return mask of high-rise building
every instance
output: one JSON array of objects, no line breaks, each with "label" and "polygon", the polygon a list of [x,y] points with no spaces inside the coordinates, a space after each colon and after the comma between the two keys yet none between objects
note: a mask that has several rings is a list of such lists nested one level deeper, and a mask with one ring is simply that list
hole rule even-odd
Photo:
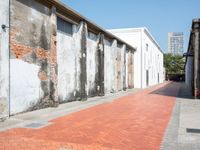
[{"label": "high-rise building", "polygon": [[183,33],[181,32],[169,32],[168,35],[168,53],[170,53],[174,55],[182,55],[183,53],[183,49],[184,51],[183,46],[183,42],[184,44],[183,39]]}]

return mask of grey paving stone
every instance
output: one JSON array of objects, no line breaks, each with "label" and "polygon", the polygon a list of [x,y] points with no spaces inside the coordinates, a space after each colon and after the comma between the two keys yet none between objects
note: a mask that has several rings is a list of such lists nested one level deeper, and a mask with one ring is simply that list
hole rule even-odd
[{"label": "grey paving stone", "polygon": [[175,106],[173,110],[172,116],[168,125],[168,127],[165,133],[165,135],[161,146],[161,150],[177,150],[178,148],[178,135],[179,123],[180,107],[180,101],[177,100]]},{"label": "grey paving stone", "polygon": [[163,150],[200,150],[200,133],[193,133],[187,132],[187,128],[194,129],[200,129],[200,100],[194,100],[191,95],[187,87],[183,82],[182,84],[179,93],[177,97],[175,106],[173,111],[172,116],[165,133],[162,144],[160,149]]}]

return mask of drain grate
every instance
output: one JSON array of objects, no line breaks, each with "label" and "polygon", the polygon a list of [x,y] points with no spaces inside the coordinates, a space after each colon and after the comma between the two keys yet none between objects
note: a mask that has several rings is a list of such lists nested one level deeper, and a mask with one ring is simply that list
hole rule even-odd
[{"label": "drain grate", "polygon": [[190,128],[186,128],[186,131],[189,133],[200,133],[200,129]]},{"label": "drain grate", "polygon": [[31,123],[26,125],[23,127],[28,128],[34,128],[35,129],[43,127],[47,125],[47,123]]}]

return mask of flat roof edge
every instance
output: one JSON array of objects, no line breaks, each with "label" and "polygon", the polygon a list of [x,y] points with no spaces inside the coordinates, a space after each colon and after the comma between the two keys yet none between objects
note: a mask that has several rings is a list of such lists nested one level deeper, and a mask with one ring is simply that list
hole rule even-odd
[{"label": "flat roof edge", "polygon": [[144,31],[144,32],[152,41],[160,51],[164,54],[163,50],[161,49],[159,45],[155,39],[146,27],[139,27],[137,28],[122,28],[112,29],[108,29],[108,31],[113,32],[125,33],[132,32],[139,32]]},{"label": "flat roof edge", "polygon": [[107,31],[98,25],[87,18],[83,16],[79,13],[62,2],[58,0],[46,0],[49,2],[53,5],[55,5],[56,8],[61,8],[62,6],[62,9],[68,10],[71,14],[76,16],[77,17],[81,20],[86,22],[88,24],[95,27],[98,30],[105,35],[105,36],[110,37],[113,39],[115,39],[122,43],[127,45],[128,47],[129,48],[135,51],[136,51],[136,48],[132,46],[123,40],[111,33]]}]

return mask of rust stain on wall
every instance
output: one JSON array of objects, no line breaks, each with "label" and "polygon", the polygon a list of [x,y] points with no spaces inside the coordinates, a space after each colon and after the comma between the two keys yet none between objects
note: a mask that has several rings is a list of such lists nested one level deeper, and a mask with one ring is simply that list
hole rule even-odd
[{"label": "rust stain on wall", "polygon": [[21,59],[27,54],[31,53],[33,49],[30,47],[23,44],[18,43],[16,40],[17,35],[19,35],[19,30],[15,29],[17,28],[12,28],[10,31],[11,40],[10,44],[11,42],[11,51],[15,56],[17,59]]},{"label": "rust stain on wall", "polygon": [[117,90],[120,91],[121,89],[121,49],[117,48],[117,56],[116,60],[117,70]]},{"label": "rust stain on wall", "polygon": [[39,77],[41,81],[45,81],[47,79],[47,75],[45,71],[40,71],[38,77],[39,75]]},{"label": "rust stain on wall", "polygon": [[19,59],[23,58],[26,54],[28,54],[32,52],[32,48],[18,43],[12,43],[11,46],[11,50],[15,55],[16,58]]},{"label": "rust stain on wall", "polygon": [[42,49],[44,48],[37,48],[35,52],[37,57],[37,58],[42,59],[48,59],[49,55],[49,51],[47,50]]},{"label": "rust stain on wall", "polygon": [[128,87],[131,88],[133,87],[133,53],[130,51],[128,51]]},{"label": "rust stain on wall", "polygon": [[52,32],[51,39],[51,49],[49,55],[50,71],[50,99],[54,101],[54,106],[58,106],[59,103],[58,98],[58,87],[57,89],[58,81],[57,76],[58,72],[57,65],[57,46],[56,35],[53,33]]}]

